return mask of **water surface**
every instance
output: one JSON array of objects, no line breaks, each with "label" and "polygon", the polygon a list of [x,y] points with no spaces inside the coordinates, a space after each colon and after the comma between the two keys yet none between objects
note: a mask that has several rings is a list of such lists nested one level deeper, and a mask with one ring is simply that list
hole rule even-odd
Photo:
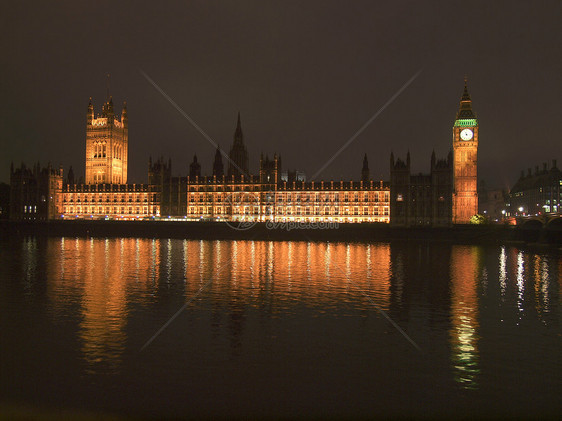
[{"label": "water surface", "polygon": [[[0,240],[0,368],[0,403],[45,408],[153,417],[242,416],[364,416],[411,416],[444,417],[474,415],[505,416],[554,416],[559,414],[562,372],[561,351],[560,274],[562,259],[559,250],[536,250],[506,246],[465,246],[426,242],[342,243],[65,238],[26,237]],[[177,312],[177,317],[159,334],[154,336]]]}]

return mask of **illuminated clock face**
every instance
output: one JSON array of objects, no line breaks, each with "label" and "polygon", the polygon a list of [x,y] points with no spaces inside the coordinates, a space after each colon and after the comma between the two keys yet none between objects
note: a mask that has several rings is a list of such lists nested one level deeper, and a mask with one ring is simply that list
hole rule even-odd
[{"label": "illuminated clock face", "polygon": [[460,136],[462,140],[467,141],[472,139],[473,138],[473,134],[472,130],[468,129],[464,129],[460,132]]}]

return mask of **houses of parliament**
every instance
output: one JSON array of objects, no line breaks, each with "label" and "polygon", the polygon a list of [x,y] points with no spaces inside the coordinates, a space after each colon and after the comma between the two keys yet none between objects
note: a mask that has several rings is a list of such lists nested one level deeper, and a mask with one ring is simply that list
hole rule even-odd
[{"label": "houses of parliament", "polygon": [[72,167],[65,178],[62,168],[41,168],[38,164],[31,168],[11,168],[10,218],[19,220],[74,219],[144,220],[156,219],[195,221],[286,222],[388,223],[398,226],[444,226],[467,223],[478,212],[477,177],[478,122],[472,108],[466,81],[452,132],[452,150],[446,159],[437,159],[432,153],[429,174],[412,175],[410,171],[410,153],[404,160],[390,156],[390,181],[374,180],[370,177],[367,155],[363,155],[361,170],[357,181],[307,181],[300,172],[283,171],[281,155],[260,155],[258,174],[249,174],[249,155],[245,145],[240,113],[237,120],[229,154],[217,148],[212,165],[212,173],[203,175],[198,157],[194,156],[186,176],[172,176],[172,160],[150,159],[148,166],[148,182],[144,184],[127,184],[129,138],[127,108],[124,102],[120,117],[115,112],[112,98],[108,97],[96,116],[91,98],[86,112],[85,161],[85,176],[82,182],[76,182]]}]

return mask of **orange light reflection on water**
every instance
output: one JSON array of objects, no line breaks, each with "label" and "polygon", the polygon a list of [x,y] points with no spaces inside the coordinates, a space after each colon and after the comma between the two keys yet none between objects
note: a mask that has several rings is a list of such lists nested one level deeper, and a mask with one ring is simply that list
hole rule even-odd
[{"label": "orange light reflection on water", "polygon": [[475,246],[453,246],[451,253],[451,328],[450,332],[454,373],[456,381],[464,388],[473,389],[478,387],[478,376],[480,372],[479,364],[478,337],[479,322],[478,317],[478,300],[477,291],[478,279],[481,268],[480,249]]}]

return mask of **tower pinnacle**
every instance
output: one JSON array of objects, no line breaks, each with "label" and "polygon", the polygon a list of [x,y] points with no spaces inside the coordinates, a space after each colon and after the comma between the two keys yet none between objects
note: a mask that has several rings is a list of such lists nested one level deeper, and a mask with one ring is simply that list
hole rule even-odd
[{"label": "tower pinnacle", "polygon": [[241,127],[241,123],[240,112],[238,112],[237,125],[234,135],[234,139],[229,156],[230,159],[228,173],[229,176],[233,175],[238,176],[242,175],[249,176],[248,167],[248,153],[243,141],[243,133]]},{"label": "tower pinnacle", "polygon": [[365,153],[363,161],[363,163],[361,175],[361,180],[364,182],[368,182],[370,177],[370,173],[368,163],[367,154]]},{"label": "tower pinnacle", "polygon": [[460,103],[459,109],[457,113],[457,120],[462,119],[472,119],[476,118],[476,117],[472,109],[472,103],[470,95],[468,91],[467,82],[467,78],[465,75],[464,82],[464,88]]},{"label": "tower pinnacle", "polygon": [[241,127],[241,123],[240,112],[238,112],[237,122],[237,126],[235,131],[234,140],[235,143],[239,142],[243,143],[243,133]]}]

